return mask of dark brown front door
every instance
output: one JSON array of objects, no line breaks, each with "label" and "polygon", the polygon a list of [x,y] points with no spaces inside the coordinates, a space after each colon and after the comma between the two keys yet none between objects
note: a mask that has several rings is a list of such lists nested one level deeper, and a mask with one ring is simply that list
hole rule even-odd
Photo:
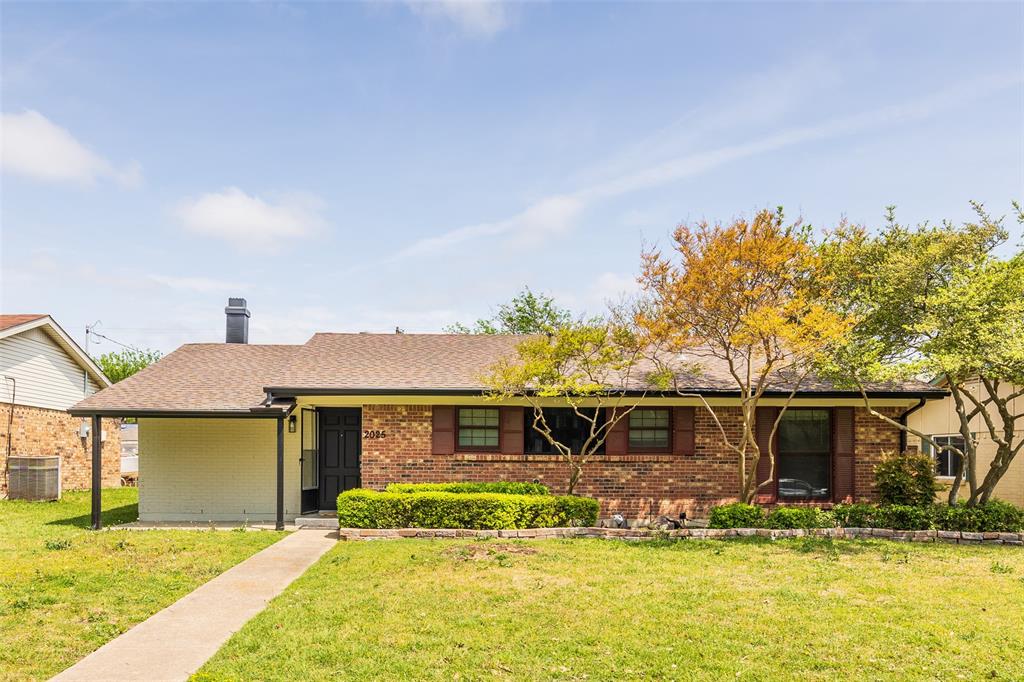
[{"label": "dark brown front door", "polygon": [[320,409],[320,455],[319,510],[333,510],[337,508],[337,497],[340,492],[360,486],[361,432],[361,410],[357,408]]}]

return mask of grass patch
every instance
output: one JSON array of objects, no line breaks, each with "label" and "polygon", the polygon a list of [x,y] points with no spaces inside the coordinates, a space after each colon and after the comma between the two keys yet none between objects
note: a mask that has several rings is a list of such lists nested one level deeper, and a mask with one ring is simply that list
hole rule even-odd
[{"label": "grass patch", "polygon": [[[69,492],[58,502],[0,501],[0,680],[46,679],[215,576],[283,536],[274,532],[230,533],[198,531],[89,531],[89,492]],[[105,526],[137,519],[137,488],[103,490]]]},{"label": "grass patch", "polygon": [[626,543],[602,540],[341,542],[234,636],[200,672],[196,680],[375,679],[739,679],[743,680],[922,679],[1019,679],[1024,637],[1019,611],[1024,600],[1024,551],[1004,547],[895,544],[884,541],[837,541],[809,538],[772,542],[754,538],[736,541]]}]

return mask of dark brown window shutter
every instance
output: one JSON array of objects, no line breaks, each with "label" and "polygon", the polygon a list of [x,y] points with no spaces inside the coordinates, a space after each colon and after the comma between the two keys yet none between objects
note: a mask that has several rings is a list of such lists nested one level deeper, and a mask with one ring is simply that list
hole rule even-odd
[{"label": "dark brown window shutter", "polygon": [[695,407],[674,407],[673,412],[673,454],[680,455],[693,455],[695,451],[695,430],[694,426],[695,412]]},{"label": "dark brown window shutter", "polygon": [[854,409],[850,407],[836,407],[833,412],[834,448],[834,460],[833,467],[834,477],[833,500],[837,502],[852,502],[855,494],[854,461]]},{"label": "dark brown window shutter", "polygon": [[451,406],[432,406],[432,454],[447,455],[455,453],[455,408]]},{"label": "dark brown window shutter", "polygon": [[[759,484],[770,479],[771,473],[771,461],[769,455],[771,434],[779,409],[775,407],[757,407],[755,417],[755,435],[761,454],[758,460],[756,475],[756,483]],[[766,501],[774,500],[775,494],[774,486],[769,485],[760,489],[757,495],[759,499]]]},{"label": "dark brown window shutter", "polygon": [[[609,455],[623,455],[628,453],[628,442],[629,432],[628,427],[629,417],[628,414],[620,419],[608,432],[605,442],[605,453]],[[611,421],[615,412],[615,408],[606,408],[606,418]],[[623,411],[620,409],[619,414]]]},{"label": "dark brown window shutter", "polygon": [[524,453],[524,407],[501,407],[501,417],[500,422],[501,426],[500,439],[502,453],[516,455]]}]

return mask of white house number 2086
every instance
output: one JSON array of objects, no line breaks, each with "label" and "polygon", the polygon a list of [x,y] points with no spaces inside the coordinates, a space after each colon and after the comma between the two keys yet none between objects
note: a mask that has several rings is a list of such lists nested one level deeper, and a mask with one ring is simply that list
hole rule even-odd
[{"label": "white house number 2086", "polygon": [[363,439],[382,439],[386,437],[385,431],[381,430],[364,430],[363,435]]}]

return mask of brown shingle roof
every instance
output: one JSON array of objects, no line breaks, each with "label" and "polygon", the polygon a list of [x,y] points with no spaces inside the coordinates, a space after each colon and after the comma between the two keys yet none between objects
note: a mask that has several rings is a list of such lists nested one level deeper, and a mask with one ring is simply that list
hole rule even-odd
[{"label": "brown shingle roof", "polygon": [[[483,389],[480,378],[498,358],[514,353],[515,346],[525,337],[504,335],[384,334],[345,334],[319,333],[302,345],[187,344],[143,371],[84,400],[72,408],[75,413],[124,411],[248,412],[259,407],[266,398],[264,388],[289,389],[279,393],[326,392],[477,392]],[[704,356],[700,373],[680,376],[680,386],[689,391],[736,391],[723,366]],[[922,381],[899,385],[872,387],[879,391],[916,394],[942,392]],[[811,381],[802,386],[802,393],[835,391],[827,382]],[[642,369],[637,369],[629,388],[649,391]],[[683,359],[684,363],[696,361],[696,356]]]},{"label": "brown shingle roof", "polygon": [[187,344],[142,371],[91,396],[71,408],[76,413],[90,410],[107,411],[233,411],[246,412],[262,403],[265,397],[263,387],[283,370],[300,346],[288,345]]},{"label": "brown shingle roof", "polygon": [[526,337],[506,335],[433,334],[352,334],[318,333],[296,352],[288,369],[274,386],[295,388],[336,389],[481,389],[480,375],[502,356],[514,354],[515,346]]},{"label": "brown shingle roof", "polygon": [[47,316],[44,314],[4,314],[0,316],[0,331],[42,318]]}]

